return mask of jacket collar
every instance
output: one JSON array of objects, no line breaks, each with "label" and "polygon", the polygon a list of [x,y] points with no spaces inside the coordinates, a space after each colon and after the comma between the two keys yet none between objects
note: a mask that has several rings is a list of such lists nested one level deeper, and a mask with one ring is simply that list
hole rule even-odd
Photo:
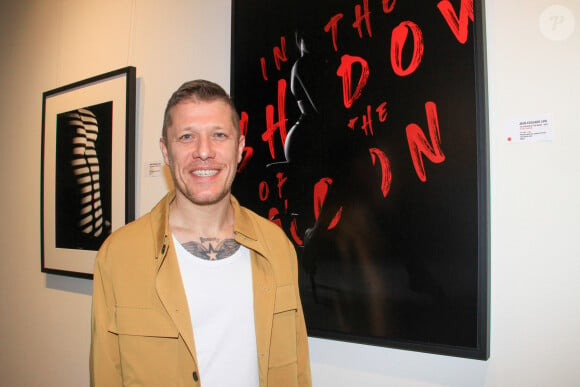
[{"label": "jacket collar", "polygon": [[259,236],[254,214],[249,210],[241,206],[235,197],[232,194],[231,198],[231,202],[234,209],[234,226],[235,240],[239,243],[250,249],[255,251],[268,260],[265,247],[263,242],[264,238]]},{"label": "jacket collar", "polygon": [[169,205],[175,198],[175,191],[171,191],[163,197],[150,212],[151,220],[152,233],[154,237],[154,245],[156,253],[155,258],[159,265],[163,260],[168,249],[170,233],[168,217],[169,213]]},{"label": "jacket collar", "polygon": [[[260,240],[255,223],[251,216],[251,212],[247,209],[241,206],[235,197],[231,195],[230,200],[234,210],[234,231],[236,241],[244,246],[265,256],[263,243]],[[171,233],[169,226],[169,205],[175,198],[175,191],[171,190],[151,211],[153,232],[155,239],[156,258],[158,259],[159,264],[162,262],[169,245],[169,240]]]}]

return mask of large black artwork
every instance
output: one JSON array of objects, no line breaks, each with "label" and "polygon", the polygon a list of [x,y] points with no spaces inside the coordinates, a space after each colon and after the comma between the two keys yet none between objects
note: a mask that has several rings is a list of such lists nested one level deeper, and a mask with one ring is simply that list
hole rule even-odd
[{"label": "large black artwork", "polygon": [[241,114],[246,146],[233,192],[245,205],[280,225],[295,245],[299,260],[301,293],[309,334],[313,336],[481,359],[488,359],[488,192],[487,141],[483,41],[483,4],[469,0],[374,1],[370,0],[315,1],[293,0],[254,0],[232,2],[232,95]]}]

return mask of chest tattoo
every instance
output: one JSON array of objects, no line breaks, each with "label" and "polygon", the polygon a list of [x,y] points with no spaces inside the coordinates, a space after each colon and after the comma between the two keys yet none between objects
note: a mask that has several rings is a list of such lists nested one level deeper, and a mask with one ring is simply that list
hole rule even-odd
[{"label": "chest tattoo", "polygon": [[238,251],[240,244],[233,239],[228,239],[220,240],[217,238],[205,238],[201,237],[199,242],[192,241],[181,244],[185,249],[193,255],[200,258],[208,260],[218,260],[230,257]]}]

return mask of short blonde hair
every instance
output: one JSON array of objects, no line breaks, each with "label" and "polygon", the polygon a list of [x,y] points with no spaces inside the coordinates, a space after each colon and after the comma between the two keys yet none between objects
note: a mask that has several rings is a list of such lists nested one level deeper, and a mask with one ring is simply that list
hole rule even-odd
[{"label": "short blonde hair", "polygon": [[162,139],[167,140],[167,128],[171,125],[172,121],[171,112],[173,107],[183,101],[202,102],[209,102],[219,100],[225,102],[230,108],[234,127],[238,136],[240,135],[240,117],[231,98],[223,88],[217,84],[203,79],[199,79],[184,83],[173,93],[168,102],[165,111],[162,132]]}]

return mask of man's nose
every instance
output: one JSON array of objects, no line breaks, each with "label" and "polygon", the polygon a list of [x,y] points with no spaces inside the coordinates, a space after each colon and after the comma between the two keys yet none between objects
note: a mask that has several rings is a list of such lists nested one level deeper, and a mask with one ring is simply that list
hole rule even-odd
[{"label": "man's nose", "polygon": [[198,140],[193,153],[193,157],[202,159],[203,160],[213,157],[215,153],[213,147],[211,140],[208,136],[199,136]]}]

